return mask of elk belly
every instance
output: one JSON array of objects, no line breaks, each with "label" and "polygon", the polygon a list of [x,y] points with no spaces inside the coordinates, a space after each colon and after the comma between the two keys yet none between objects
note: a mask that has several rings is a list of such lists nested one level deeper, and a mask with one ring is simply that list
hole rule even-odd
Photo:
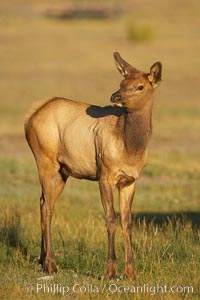
[{"label": "elk belly", "polygon": [[78,138],[80,139],[75,140],[71,139],[71,143],[65,140],[65,144],[59,156],[59,161],[61,164],[64,172],[70,176],[80,179],[84,179],[97,180],[97,170],[96,161],[95,148],[90,142],[90,147],[86,142],[86,140],[81,137]]}]

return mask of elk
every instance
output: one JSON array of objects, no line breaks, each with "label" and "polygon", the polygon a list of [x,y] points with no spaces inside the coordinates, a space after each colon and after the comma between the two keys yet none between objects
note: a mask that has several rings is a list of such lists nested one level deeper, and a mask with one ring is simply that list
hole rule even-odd
[{"label": "elk", "polygon": [[35,105],[28,114],[25,121],[25,135],[36,161],[42,192],[40,200],[41,228],[42,233],[40,261],[44,271],[51,273],[58,272],[51,240],[51,225],[54,203],[61,193],[69,176],[79,179],[85,179],[93,181],[98,181],[103,208],[105,213],[108,238],[108,247],[107,270],[108,277],[113,279],[117,277],[117,267],[114,242],[116,229],[118,221],[114,208],[114,203],[113,191],[116,186],[118,190],[121,224],[125,246],[125,266],[124,273],[127,278],[135,279],[135,270],[133,262],[132,237],[132,225],[131,210],[136,181],[147,163],[147,146],[152,130],[152,116],[153,94],[161,79],[162,66],[160,62],[154,63],[147,74],[134,68],[121,57],[119,53],[115,52],[114,59],[118,70],[124,78],[121,83],[118,91],[112,94],[111,99],[112,105],[102,107],[58,97],[50,98]]}]

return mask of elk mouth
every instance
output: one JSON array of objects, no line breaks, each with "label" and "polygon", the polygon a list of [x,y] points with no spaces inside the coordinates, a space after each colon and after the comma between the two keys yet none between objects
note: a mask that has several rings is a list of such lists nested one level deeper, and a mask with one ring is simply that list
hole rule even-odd
[{"label": "elk mouth", "polygon": [[120,102],[116,103],[113,103],[114,106],[119,107],[124,107],[124,103]]}]

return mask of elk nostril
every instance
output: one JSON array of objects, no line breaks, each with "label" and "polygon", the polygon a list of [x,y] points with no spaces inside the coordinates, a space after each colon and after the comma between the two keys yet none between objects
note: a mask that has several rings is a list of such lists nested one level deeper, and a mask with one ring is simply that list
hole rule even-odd
[{"label": "elk nostril", "polygon": [[113,95],[112,93],[111,100],[112,102],[116,102],[120,100],[121,98],[120,94],[114,93]]},{"label": "elk nostril", "polygon": [[118,93],[115,97],[115,101],[118,101],[122,98],[121,97]]}]

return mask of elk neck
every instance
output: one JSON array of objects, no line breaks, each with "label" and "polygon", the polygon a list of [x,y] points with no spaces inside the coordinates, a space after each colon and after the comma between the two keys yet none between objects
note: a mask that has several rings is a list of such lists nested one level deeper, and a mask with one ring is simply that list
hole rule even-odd
[{"label": "elk neck", "polygon": [[123,138],[125,147],[127,152],[130,153],[143,153],[145,150],[147,146],[152,130],[152,102],[150,101],[145,107],[139,110],[126,110],[125,115],[124,113],[123,130]]}]

